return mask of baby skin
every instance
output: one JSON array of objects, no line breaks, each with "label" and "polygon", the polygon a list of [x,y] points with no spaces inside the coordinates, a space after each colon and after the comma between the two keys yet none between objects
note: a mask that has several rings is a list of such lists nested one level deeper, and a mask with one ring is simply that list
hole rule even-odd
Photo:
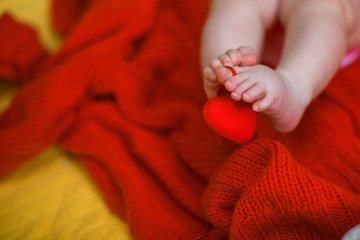
[{"label": "baby skin", "polygon": [[[262,113],[271,127],[280,132],[289,132],[295,129],[311,101],[323,91],[337,71],[346,52],[347,51],[360,45],[360,17],[358,13],[360,9],[360,0],[354,0],[255,0],[213,0],[208,18],[203,29],[201,49],[201,62],[204,69],[204,90],[209,99],[215,97],[218,86],[223,85],[235,101],[243,101],[251,104],[254,111]],[[256,63],[261,61],[265,36],[277,20],[282,25],[285,31],[284,42],[280,60],[275,69]],[[224,66],[230,66],[237,72],[234,77],[232,71]],[[237,49],[232,49],[239,46],[244,46]]]},{"label": "baby skin", "polygon": [[[295,128],[298,124],[304,112],[306,107],[309,103],[309,97],[298,93],[306,93],[306,91],[299,91],[301,86],[295,86],[296,81],[289,81],[287,72],[277,71],[264,65],[256,64],[257,58],[254,51],[249,47],[242,47],[238,49],[231,49],[219,57],[211,60],[210,65],[204,69],[204,73],[206,89],[216,85],[216,88],[220,82],[230,94],[231,98],[236,101],[243,101],[251,104],[254,111],[262,113],[270,125],[275,129],[281,132],[288,132]],[[231,70],[224,66],[231,66],[236,72],[235,77]]]}]

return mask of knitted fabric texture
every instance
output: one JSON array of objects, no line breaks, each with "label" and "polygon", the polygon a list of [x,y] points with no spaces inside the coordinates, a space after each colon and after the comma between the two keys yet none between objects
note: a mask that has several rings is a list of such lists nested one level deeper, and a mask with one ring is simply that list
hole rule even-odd
[{"label": "knitted fabric texture", "polygon": [[339,239],[350,228],[360,222],[360,140],[360,94],[360,61],[339,72],[323,94],[311,104],[297,130],[289,134],[279,134],[270,129],[259,116],[254,140],[242,146],[222,139],[210,130],[203,121],[201,110],[205,102],[198,62],[200,32],[208,7],[207,2],[187,0],[137,0],[133,1],[103,0],[72,1],[54,0],[53,5],[54,26],[66,39],[60,50],[52,55],[47,54],[36,41],[32,30],[16,23],[8,14],[0,18],[0,77],[19,83],[19,89],[10,107],[0,115],[0,176],[5,177],[27,160],[54,144],[59,145],[82,162],[98,185],[112,211],[128,222],[134,239],[158,239]]}]

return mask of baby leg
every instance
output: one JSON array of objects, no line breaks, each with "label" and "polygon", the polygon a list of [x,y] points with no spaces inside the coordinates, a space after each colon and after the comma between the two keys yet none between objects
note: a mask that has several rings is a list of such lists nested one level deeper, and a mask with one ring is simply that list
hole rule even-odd
[{"label": "baby leg", "polygon": [[349,48],[359,32],[354,24],[356,14],[359,10],[359,4],[352,4],[358,8],[346,6],[351,1],[335,0],[324,1],[320,0],[303,1],[299,0],[284,1],[280,18],[286,30],[283,53],[279,64],[275,70],[262,65],[243,67],[234,67],[238,73],[234,78],[227,68],[219,67],[214,71],[219,82],[223,83],[226,89],[231,92],[232,99],[245,101],[252,104],[255,111],[262,112],[272,127],[280,132],[289,132],[297,126],[306,108],[314,97],[320,94],[327,85],[337,70],[347,48]]},{"label": "baby leg", "polygon": [[[266,29],[276,20],[279,0],[213,0],[208,18],[207,19],[203,31],[201,45],[201,64],[204,70],[204,87],[208,98],[216,97],[216,89],[219,85],[214,75],[213,71],[216,67],[226,65],[252,65],[257,59],[247,62],[246,58],[250,56],[261,55],[263,41]],[[248,46],[252,48],[242,48],[237,50],[230,50],[239,46]]]}]

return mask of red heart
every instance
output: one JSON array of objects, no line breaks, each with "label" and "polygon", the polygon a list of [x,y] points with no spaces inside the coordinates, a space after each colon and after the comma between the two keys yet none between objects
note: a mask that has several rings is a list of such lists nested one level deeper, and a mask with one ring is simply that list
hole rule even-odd
[{"label": "red heart", "polygon": [[229,94],[225,94],[227,95],[218,96],[209,100],[203,107],[203,115],[205,120],[209,127],[219,134],[228,139],[232,140],[236,142],[243,143],[249,141],[253,136],[255,130],[256,120],[256,113],[252,110],[251,105],[242,101],[236,101],[232,99]]}]

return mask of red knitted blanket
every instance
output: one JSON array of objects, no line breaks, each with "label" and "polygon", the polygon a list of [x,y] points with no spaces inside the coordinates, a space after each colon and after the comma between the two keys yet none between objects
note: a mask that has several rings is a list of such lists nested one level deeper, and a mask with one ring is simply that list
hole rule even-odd
[{"label": "red knitted blanket", "polygon": [[289,134],[276,134],[260,119],[254,140],[241,146],[222,139],[206,127],[201,115],[201,109],[206,100],[203,92],[198,60],[200,30],[207,11],[207,2],[187,0],[136,0],[130,1],[108,0],[54,0],[53,5],[54,26],[65,36],[65,42],[59,51],[52,55],[47,54],[37,42],[34,31],[15,22],[8,14],[0,18],[0,78],[15,81],[21,86],[10,108],[0,116],[0,176],[6,176],[24,162],[53,144],[57,144],[80,160],[96,181],[111,209],[128,222],[134,239],[167,239],[339,239],[350,228],[360,222],[360,61],[340,71],[323,94],[311,104],[297,130]]}]

